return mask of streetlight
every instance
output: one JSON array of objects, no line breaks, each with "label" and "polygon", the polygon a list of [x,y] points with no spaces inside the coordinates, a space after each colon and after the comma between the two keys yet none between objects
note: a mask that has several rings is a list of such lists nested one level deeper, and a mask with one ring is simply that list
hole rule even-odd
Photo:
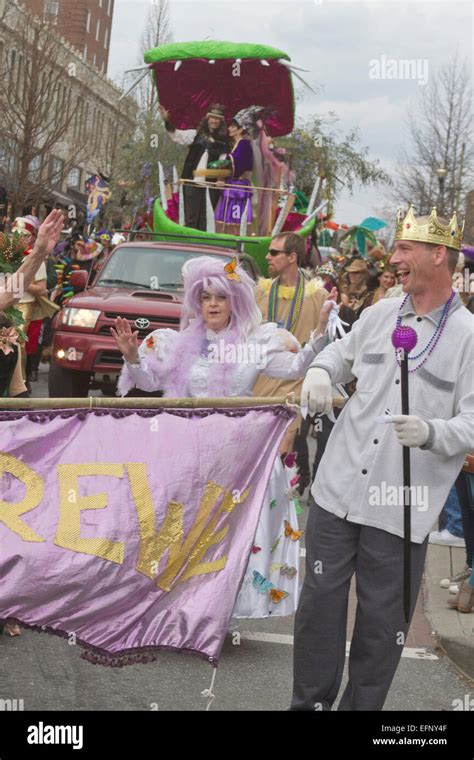
[{"label": "streetlight", "polygon": [[438,203],[440,216],[444,216],[444,186],[445,178],[447,174],[447,170],[442,166],[435,170],[438,178],[439,186],[439,201]]}]

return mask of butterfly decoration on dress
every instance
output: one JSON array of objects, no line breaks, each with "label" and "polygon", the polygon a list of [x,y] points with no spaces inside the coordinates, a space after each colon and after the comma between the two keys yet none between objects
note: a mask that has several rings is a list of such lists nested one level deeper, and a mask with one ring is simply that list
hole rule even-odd
[{"label": "butterfly decoration on dress", "polygon": [[273,498],[270,502],[270,509],[275,508],[277,503],[275,498]]},{"label": "butterfly decoration on dress", "polygon": [[147,349],[153,349],[155,344],[153,336],[148,336],[146,339],[146,345]]},{"label": "butterfly decoration on dress", "polygon": [[294,467],[296,463],[297,457],[297,452],[295,451],[290,453],[289,453],[285,456],[284,461],[285,466],[289,468],[290,469]]},{"label": "butterfly decoration on dress", "polygon": [[236,257],[234,257],[231,262],[227,263],[224,268],[225,272],[226,272],[226,276],[229,280],[237,282],[241,282],[239,275],[236,272],[238,262]]},{"label": "butterfly decoration on dress", "polygon": [[275,572],[279,570],[282,566],[283,567],[282,563],[272,563],[269,568],[269,573],[270,575]]},{"label": "butterfly decoration on dress", "polygon": [[289,538],[293,541],[299,540],[305,531],[299,530],[294,530],[288,521],[285,518],[284,522],[285,534],[285,538]]},{"label": "butterfly decoration on dress", "polygon": [[289,596],[288,592],[276,588],[272,588],[274,589],[269,590],[269,596],[271,601],[275,604],[279,604],[281,601]]},{"label": "butterfly decoration on dress", "polygon": [[288,489],[284,492],[290,501],[293,500],[293,501],[299,499],[300,494],[299,493],[298,489],[294,487]]},{"label": "butterfly decoration on dress", "polygon": [[273,553],[276,549],[280,541],[281,537],[278,537],[272,546],[270,550],[270,553]]},{"label": "butterfly decoration on dress", "polygon": [[285,562],[285,564],[281,566],[280,571],[281,574],[286,576],[291,579],[294,578],[297,573],[297,568],[293,567],[288,566]]},{"label": "butterfly decoration on dress", "polygon": [[290,485],[292,488],[296,486],[298,483],[300,479],[300,476],[301,475],[297,474],[290,480]]},{"label": "butterfly decoration on dress", "polygon": [[253,579],[252,586],[256,589],[258,593],[266,594],[272,589],[274,589],[274,584],[269,581],[262,575],[258,571],[254,570],[253,573]]},{"label": "butterfly decoration on dress", "polygon": [[261,547],[254,545],[251,550],[252,552],[252,554],[256,554],[261,551]]},{"label": "butterfly decoration on dress", "polygon": [[299,498],[293,498],[293,502],[295,509],[296,515],[298,515],[302,513],[303,511],[303,507],[302,509],[301,504]]}]

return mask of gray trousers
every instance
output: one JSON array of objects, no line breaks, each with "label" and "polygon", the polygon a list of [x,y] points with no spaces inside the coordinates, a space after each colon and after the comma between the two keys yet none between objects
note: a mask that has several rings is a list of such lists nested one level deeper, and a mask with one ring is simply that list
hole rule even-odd
[{"label": "gray trousers", "polygon": [[[405,622],[403,608],[403,539],[382,530],[349,522],[321,508],[312,499],[306,532],[306,574],[295,621],[294,654],[294,686],[291,710],[330,710],[338,694],[344,669],[349,589],[352,576],[356,575],[357,610],[349,657],[349,680],[339,705],[339,710],[381,710],[399,662],[409,625]],[[428,541],[421,544],[412,543],[411,620],[421,582]]]}]

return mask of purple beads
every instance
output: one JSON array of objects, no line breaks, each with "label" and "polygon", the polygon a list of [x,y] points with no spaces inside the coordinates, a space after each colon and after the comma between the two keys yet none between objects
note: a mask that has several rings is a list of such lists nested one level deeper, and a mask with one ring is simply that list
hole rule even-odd
[{"label": "purple beads", "polygon": [[393,346],[397,349],[404,349],[407,354],[417,345],[417,334],[413,328],[406,326],[397,325],[392,334],[391,338]]}]

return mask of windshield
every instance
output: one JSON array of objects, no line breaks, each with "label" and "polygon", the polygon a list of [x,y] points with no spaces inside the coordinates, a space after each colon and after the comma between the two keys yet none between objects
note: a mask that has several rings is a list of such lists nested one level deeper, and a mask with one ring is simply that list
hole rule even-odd
[{"label": "windshield", "polygon": [[[183,287],[181,272],[183,264],[189,259],[196,257],[196,252],[190,251],[168,250],[164,248],[149,248],[145,247],[133,248],[123,246],[114,251],[105,265],[94,285],[111,287],[121,285],[153,290],[160,289],[177,290]],[[221,256],[217,257],[221,260],[230,261],[230,257]]]}]

